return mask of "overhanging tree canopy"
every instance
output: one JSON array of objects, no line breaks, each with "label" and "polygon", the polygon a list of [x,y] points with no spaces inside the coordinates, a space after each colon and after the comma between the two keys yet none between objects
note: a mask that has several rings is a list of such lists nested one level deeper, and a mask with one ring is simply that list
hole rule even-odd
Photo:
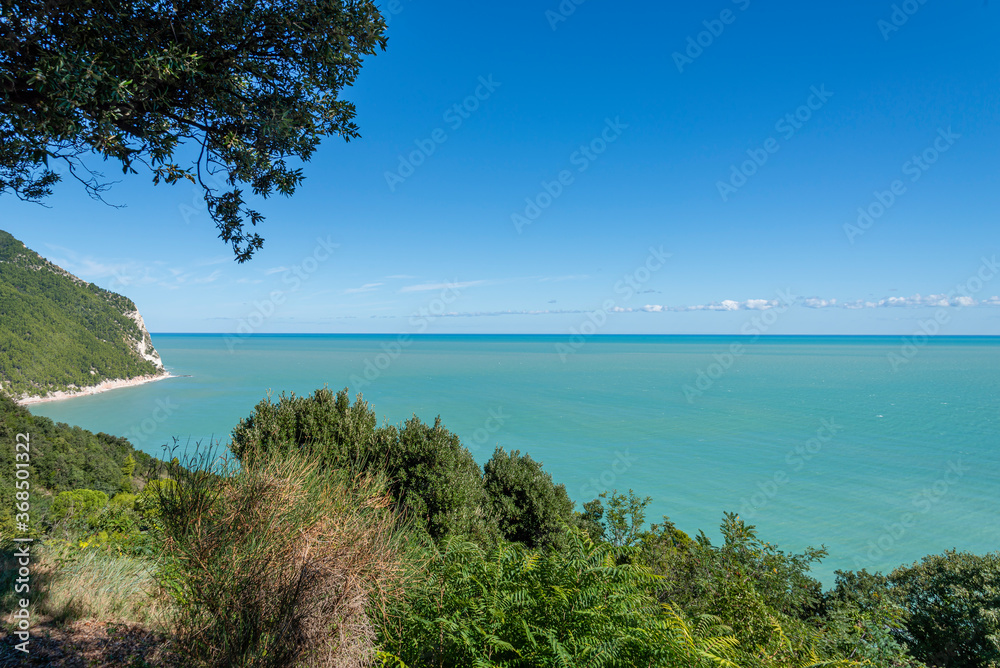
[{"label": "overhanging tree canopy", "polygon": [[[365,56],[385,48],[385,23],[374,2],[350,0],[0,0],[0,193],[12,193],[24,200],[38,201],[49,195],[59,176],[49,166],[60,159],[93,197],[99,198],[111,184],[87,166],[83,159],[95,153],[120,165],[124,174],[150,169],[154,183],[189,180],[203,187],[206,204],[223,240],[231,244],[238,262],[248,261],[264,241],[246,222],[255,226],[263,217],[248,207],[243,196],[246,186],[256,195],[292,194],[303,178],[302,171],[287,164],[289,159],[308,160],[323,136],[337,134],[348,140],[359,136],[353,103],[339,98],[342,89],[355,81]],[[174,156],[182,144],[197,148],[197,158],[179,165]]]}]

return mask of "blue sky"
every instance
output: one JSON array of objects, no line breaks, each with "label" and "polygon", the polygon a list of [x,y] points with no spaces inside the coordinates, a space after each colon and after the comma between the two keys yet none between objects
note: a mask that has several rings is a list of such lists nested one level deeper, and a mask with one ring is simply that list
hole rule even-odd
[{"label": "blue sky", "polygon": [[716,0],[674,6],[644,2],[552,1],[478,4],[399,0],[383,3],[390,22],[388,51],[368,60],[356,85],[344,96],[357,103],[361,140],[328,139],[305,168],[306,181],[294,196],[263,202],[265,247],[249,264],[235,264],[189,184],[154,187],[143,174],[116,184],[108,198],[123,209],[92,202],[72,181],[60,184],[45,208],[0,197],[0,226],[78,276],[134,298],[153,332],[569,332],[596,318],[601,333],[736,333],[769,310],[767,333],[912,334],[933,317],[943,318],[940,334],[1000,333],[1000,276],[991,261],[1000,251],[1000,41],[1000,8],[979,0],[815,3]]}]

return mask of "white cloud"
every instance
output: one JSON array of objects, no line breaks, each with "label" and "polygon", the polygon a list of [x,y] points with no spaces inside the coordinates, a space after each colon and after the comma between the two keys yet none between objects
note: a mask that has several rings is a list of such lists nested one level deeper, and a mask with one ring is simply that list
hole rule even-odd
[{"label": "white cloud", "polygon": [[570,275],[554,277],[543,277],[538,280],[541,282],[558,282],[576,280],[585,280],[589,278],[589,275],[582,275],[579,274],[575,275]]},{"label": "white cloud", "polygon": [[194,277],[189,280],[193,284],[205,284],[215,282],[222,274],[222,269],[217,269],[207,276],[203,277]]},{"label": "white cloud", "polygon": [[[217,269],[208,274],[204,274],[199,270],[186,267],[169,267],[162,261],[147,263],[134,260],[111,262],[78,253],[67,248],[46,244],[46,246],[64,254],[68,259],[51,260],[60,267],[85,280],[100,282],[113,291],[123,292],[131,286],[157,285],[169,289],[177,289],[185,285],[201,285],[215,282],[223,276],[223,269]],[[227,259],[211,258],[213,259],[193,261],[191,267],[200,268],[219,264]]]},{"label": "white cloud", "polygon": [[350,288],[343,290],[343,294],[353,294],[369,292],[373,291],[385,284],[380,282],[374,283],[368,283],[356,288]]},{"label": "white cloud", "polygon": [[404,293],[415,292],[434,291],[448,289],[456,290],[486,284],[485,280],[477,280],[475,281],[439,283],[430,283],[407,286],[400,289],[399,292]]},{"label": "white cloud", "polygon": [[[949,299],[944,295],[931,295],[924,297],[918,294],[911,297],[893,297],[876,300],[859,300],[842,302],[835,298],[825,299],[817,297],[801,298],[797,299],[794,305],[815,309],[828,309],[832,308],[849,310],[891,308],[941,307],[1000,306],[1000,295],[977,301],[969,297],[957,297]],[[669,313],[707,311],[725,312],[744,311],[760,311],[775,308],[781,305],[778,300],[752,299],[741,301],[727,299],[706,304],[678,305],[646,304],[640,307],[612,306],[607,311],[611,313]],[[553,309],[551,310],[512,310],[481,312],[453,312],[442,315],[456,317],[513,315],[547,315],[585,313],[591,312],[595,309]]]}]

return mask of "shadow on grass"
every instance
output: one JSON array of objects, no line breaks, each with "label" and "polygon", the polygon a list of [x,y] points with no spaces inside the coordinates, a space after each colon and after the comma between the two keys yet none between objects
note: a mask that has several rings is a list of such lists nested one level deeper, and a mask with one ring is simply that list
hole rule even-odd
[{"label": "shadow on grass", "polygon": [[[60,564],[52,549],[39,543],[31,543],[29,592],[16,592],[19,565],[14,546],[0,549],[0,621],[3,639],[0,643],[0,666],[166,666],[167,643],[156,617],[163,612],[150,595],[152,578],[147,561],[137,559],[112,557],[92,551]],[[14,648],[21,640],[17,635],[13,611],[19,610],[22,597],[29,600],[30,626],[29,655]]]},{"label": "shadow on grass", "polygon": [[10,635],[0,642],[0,667],[4,668],[16,666],[75,668],[160,668],[177,665],[169,649],[169,643],[164,636],[139,626],[120,623],[102,623],[86,620],[61,625],[41,622],[32,631],[28,655],[15,649],[16,637]]}]

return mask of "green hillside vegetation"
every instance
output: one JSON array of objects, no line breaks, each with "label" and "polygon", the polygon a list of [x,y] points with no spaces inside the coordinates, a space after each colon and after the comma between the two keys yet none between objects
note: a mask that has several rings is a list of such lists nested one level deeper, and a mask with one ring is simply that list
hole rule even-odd
[{"label": "green hillside vegetation", "polygon": [[78,427],[54,422],[48,418],[34,415],[8,397],[0,395],[0,443],[6,444],[0,450],[0,530],[8,537],[13,530],[15,453],[13,445],[17,434],[28,434],[30,438],[30,465],[28,469],[33,501],[32,532],[40,536],[44,531],[49,507],[61,492],[68,494],[76,490],[91,490],[104,495],[105,500],[121,493],[130,493],[143,485],[144,481],[158,477],[162,462],[134,448],[128,440],[103,433],[96,434]]},{"label": "green hillside vegetation", "polygon": [[[646,524],[647,497],[612,491],[576,509],[563,488],[529,455],[498,449],[482,468],[438,418],[432,426],[415,417],[399,425],[378,424],[368,403],[324,388],[308,396],[266,397],[233,429],[232,457],[219,458],[212,452],[158,466],[120,448],[117,438],[80,432],[98,449],[107,448],[104,467],[79,473],[89,488],[59,491],[45,509],[39,530],[41,558],[55,564],[51,584],[33,605],[56,618],[135,622],[162,633],[164,654],[133,654],[130,665],[231,666],[553,667],[776,668],[867,666],[882,668],[996,668],[1000,663],[1000,555],[945,552],[889,573],[838,572],[835,587],[824,592],[809,570],[827,554],[822,548],[787,554],[731,513],[722,518],[720,543],[681,531],[668,519]],[[38,420],[27,426],[54,442],[78,431]],[[126,491],[126,482],[139,470],[167,475]],[[0,605],[10,609],[11,566],[0,580]],[[26,413],[7,402],[5,419],[18,429]],[[93,582],[91,593],[79,590],[75,581]]]},{"label": "green hillside vegetation", "polygon": [[13,396],[46,394],[51,391],[96,385],[107,379],[128,378],[158,373],[159,369],[136,352],[134,345],[144,337],[139,327],[126,313],[136,311],[136,305],[127,298],[76,278],[44,259],[6,232],[0,230],[0,386],[3,392]]},{"label": "green hillside vegetation", "polygon": [[[143,478],[152,475],[163,462],[135,448],[127,439],[103,433],[96,433],[63,423],[56,423],[46,417],[33,415],[27,408],[18,405],[10,398],[0,395],[0,442],[13,444],[17,433],[30,433],[30,478],[35,484],[55,492],[79,488],[88,488],[113,494],[119,491],[122,483],[122,467],[132,458],[132,475]],[[9,479],[8,472],[14,469],[14,447],[0,448],[0,470],[5,471],[0,481]]]}]

